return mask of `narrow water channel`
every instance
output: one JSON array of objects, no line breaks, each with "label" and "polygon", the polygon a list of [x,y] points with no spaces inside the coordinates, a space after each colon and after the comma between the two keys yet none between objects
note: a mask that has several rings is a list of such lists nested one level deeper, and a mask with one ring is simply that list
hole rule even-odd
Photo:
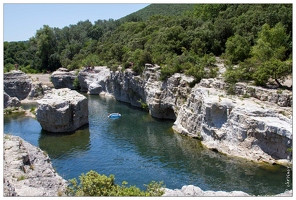
[{"label": "narrow water channel", "polygon": [[[58,173],[66,179],[77,178],[83,173],[93,170],[106,175],[114,174],[117,184],[125,180],[130,184],[145,189],[144,185],[153,181],[163,181],[167,188],[179,189],[184,185],[195,185],[204,190],[243,191],[252,195],[272,195],[284,192],[286,189],[291,190],[291,187],[287,188],[287,168],[279,165],[259,165],[245,160],[228,157],[203,148],[198,140],[183,136],[172,131],[173,120],[158,120],[151,117],[147,112],[116,100],[93,95],[87,95],[89,102],[89,125],[85,126],[71,134],[54,134],[43,131],[39,123],[35,119],[19,115],[4,116],[4,133],[20,136],[25,140],[47,152],[51,159],[54,167]],[[123,116],[119,119],[108,119],[107,114],[118,111]]]}]

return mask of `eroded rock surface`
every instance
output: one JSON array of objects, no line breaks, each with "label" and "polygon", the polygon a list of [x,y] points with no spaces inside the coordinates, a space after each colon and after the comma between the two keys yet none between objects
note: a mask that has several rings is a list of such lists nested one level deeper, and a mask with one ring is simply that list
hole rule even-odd
[{"label": "eroded rock surface", "polygon": [[28,75],[23,72],[19,70],[13,70],[13,71],[6,73],[4,73],[4,91],[11,97],[16,97],[20,100],[22,100],[26,98],[30,92],[31,90],[31,86],[32,82]]},{"label": "eroded rock surface", "polygon": [[211,88],[204,88],[197,84],[193,89],[191,94],[188,98],[186,103],[182,105],[179,113],[173,127],[174,131],[193,137],[202,139],[202,144],[211,149],[230,155],[237,156],[261,162],[262,161],[270,163],[291,164],[292,132],[292,112],[291,108],[281,107],[275,104],[260,101],[254,98],[241,98],[237,96],[229,96],[224,91]]},{"label": "eroded rock surface", "polygon": [[19,107],[22,102],[33,101],[38,100],[36,99],[41,99],[46,92],[49,88],[42,84],[38,79],[34,78],[32,78],[23,72],[19,70],[13,70],[13,71],[6,73],[4,73],[4,108],[11,107]]},{"label": "eroded rock surface", "polygon": [[4,90],[3,96],[4,94],[4,108],[11,107],[18,107],[20,106],[20,102],[18,98],[16,97],[10,97]]},{"label": "eroded rock surface", "polygon": [[52,132],[70,132],[75,130],[88,123],[88,102],[86,97],[76,91],[66,88],[61,89],[53,89],[45,95],[42,99],[37,101],[39,105],[36,112],[36,117],[42,128],[47,131]]},{"label": "eroded rock surface", "polygon": [[204,191],[198,187],[196,186],[190,185],[186,185],[179,189],[174,189],[174,190],[165,188],[165,194],[164,192],[163,196],[171,196],[169,197],[178,196],[186,197],[191,196],[205,196],[203,197],[212,196],[218,196],[222,197],[223,196],[235,196],[239,197],[246,196],[250,196],[250,195],[244,192],[240,191],[224,192],[226,191]]},{"label": "eroded rock surface", "polygon": [[53,168],[50,159],[47,154],[40,149],[21,139],[21,137],[4,134],[3,139],[3,148],[4,152],[3,159],[3,176],[4,196],[19,196],[23,197],[36,196],[42,197],[40,196],[65,196],[65,190],[67,186],[67,181],[57,174]]},{"label": "eroded rock surface", "polygon": [[[165,188],[165,192],[163,195],[163,196],[170,197],[194,197],[219,197],[231,196],[238,197],[250,197],[253,195],[250,195],[244,192],[240,191],[234,191],[230,192],[222,191],[215,191],[207,190],[209,191],[204,191],[200,188],[196,186],[190,185],[186,185],[179,189],[171,189]],[[293,197],[292,190],[290,190],[288,191],[284,191],[286,192],[273,196],[279,196],[286,197],[288,196]]]},{"label": "eroded rock surface", "polygon": [[77,75],[75,75],[75,71],[68,71],[67,69],[61,68],[56,71],[52,73],[51,77],[50,77],[55,89],[65,88],[74,89],[75,89],[73,83]]}]

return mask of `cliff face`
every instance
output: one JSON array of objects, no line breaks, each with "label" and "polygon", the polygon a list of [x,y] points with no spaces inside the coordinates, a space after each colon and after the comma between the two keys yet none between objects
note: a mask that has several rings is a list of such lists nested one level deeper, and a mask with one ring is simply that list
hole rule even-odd
[{"label": "cliff face", "polygon": [[[256,161],[262,161],[272,163],[288,163],[291,158],[291,154],[290,150],[292,146],[292,131],[291,110],[287,108],[282,108],[274,104],[270,104],[251,98],[240,98],[236,96],[227,96],[224,91],[210,88],[203,88],[196,84],[186,103],[182,105],[179,113],[173,127],[174,130],[183,134],[193,137],[200,138],[205,146],[214,150],[230,155],[242,157]],[[280,114],[286,112],[287,116]]]},{"label": "cliff face", "polygon": [[159,80],[160,72],[160,66],[147,64],[142,75],[136,75],[129,69],[123,71],[119,68],[117,72],[111,72],[107,67],[95,67],[92,72],[80,72],[78,76],[83,91],[93,94],[91,91],[98,91],[94,94],[111,95],[117,100],[130,103],[134,106],[141,107],[142,103],[146,104],[151,115],[156,118],[171,119],[175,120],[173,128],[176,132],[195,138],[199,138],[206,147],[229,155],[243,157],[255,161],[273,163],[287,164],[291,163],[292,133],[292,92],[284,90],[285,91],[270,90],[248,85],[244,83],[238,83],[234,86],[233,91],[234,95],[228,95],[226,91],[228,87],[221,78],[213,79],[204,79],[192,88],[194,78],[180,74],[175,74],[163,82]]}]

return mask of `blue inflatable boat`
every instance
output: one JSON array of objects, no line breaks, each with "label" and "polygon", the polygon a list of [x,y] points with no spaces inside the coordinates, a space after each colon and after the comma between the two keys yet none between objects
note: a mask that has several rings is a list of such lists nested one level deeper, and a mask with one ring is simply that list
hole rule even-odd
[{"label": "blue inflatable boat", "polygon": [[119,113],[112,113],[108,115],[108,118],[117,119],[115,118],[120,118],[121,116],[121,114]]}]

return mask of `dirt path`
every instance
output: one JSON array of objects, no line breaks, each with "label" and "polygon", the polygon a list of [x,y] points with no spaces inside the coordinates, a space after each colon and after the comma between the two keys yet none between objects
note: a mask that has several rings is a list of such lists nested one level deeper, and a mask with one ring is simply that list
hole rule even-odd
[{"label": "dirt path", "polygon": [[28,76],[34,79],[37,79],[41,82],[43,82],[41,83],[50,87],[53,87],[53,85],[51,81],[50,80],[50,76],[52,75],[48,74],[28,74]]}]

